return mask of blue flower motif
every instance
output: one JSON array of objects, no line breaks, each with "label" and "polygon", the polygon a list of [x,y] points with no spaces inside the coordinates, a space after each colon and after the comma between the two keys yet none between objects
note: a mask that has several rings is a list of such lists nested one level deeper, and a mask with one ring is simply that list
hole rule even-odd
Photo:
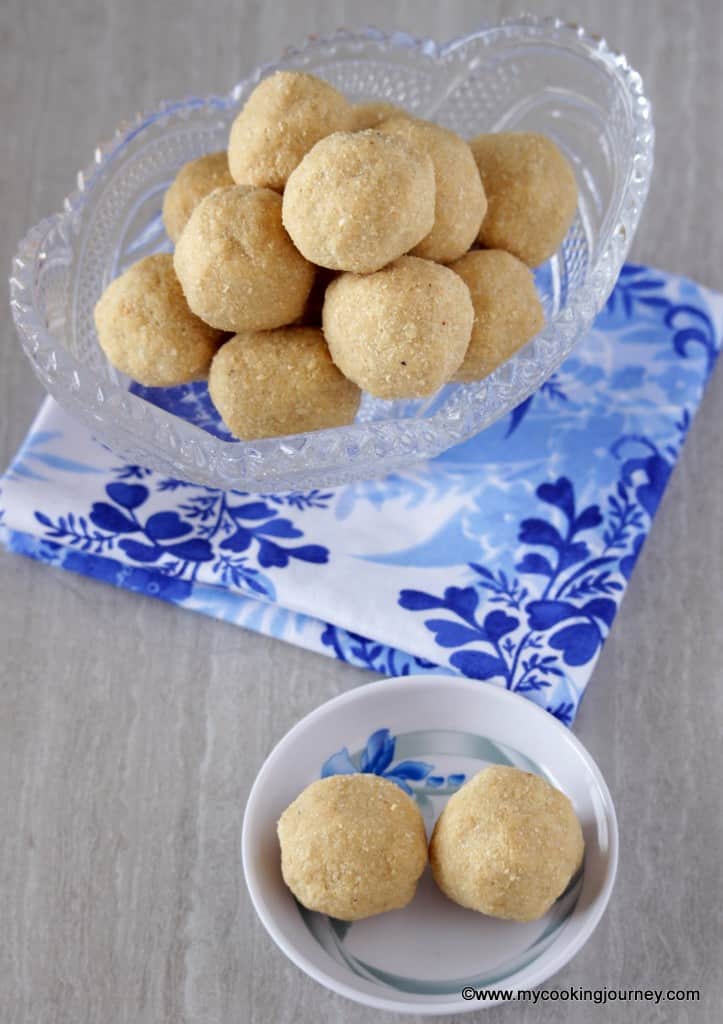
[{"label": "blue flower motif", "polygon": [[228,512],[235,525],[235,530],[219,544],[221,549],[237,553],[246,551],[254,541],[258,544],[258,555],[259,563],[263,568],[274,567],[285,568],[291,558],[323,565],[328,559],[328,549],[318,545],[302,545],[295,547],[286,547],[279,544],[275,538],[284,539],[295,539],[303,536],[303,532],[295,527],[291,521],[278,516],[276,510],[271,508],[266,502],[254,501],[235,506],[228,506]]},{"label": "blue flower motif", "polygon": [[[347,747],[343,747],[324,762],[321,769],[321,778],[342,774],[374,774],[392,781],[410,795],[414,795],[414,791],[410,783],[426,781],[426,785],[433,789],[442,786],[445,781],[444,776],[431,776],[435,766],[423,761],[403,760],[393,764],[396,742],[389,729],[382,728],[371,734],[357,764],[352,760]],[[464,780],[464,775],[458,774],[447,778],[448,785],[459,786]]]},{"label": "blue flower motif", "polygon": [[[70,514],[54,520],[38,510],[34,517],[45,529],[45,538],[93,555],[120,549],[130,561],[144,565],[157,565],[158,573],[194,581],[202,563],[221,584],[240,587],[260,597],[274,599],[276,591],[271,580],[251,563],[254,553],[260,567],[283,569],[294,559],[324,565],[330,556],[327,548],[317,544],[288,544],[303,537],[303,531],[281,515],[273,504],[243,495],[200,487],[180,481],[162,479],[154,484],[159,492],[183,490],[191,495],[175,509],[155,512],[145,517],[141,511],[151,497],[152,480],[141,483],[135,481],[147,479],[147,472],[135,466],[120,466],[114,471],[115,479],[105,486],[105,500],[93,502],[88,517]],[[306,496],[296,494],[289,506],[298,510],[324,507],[325,492],[311,492]]]},{"label": "blue flower motif", "polygon": [[[94,526],[110,534],[123,535],[117,546],[136,562],[155,563],[167,555],[185,562],[201,563],[212,560],[214,554],[207,539],[187,536],[192,532],[192,526],[186,522],[174,510],[154,513],[143,524],[134,511],[145,503],[149,495],[148,488],[143,485],[115,482],[105,486],[106,493],[113,503],[97,502],[93,504],[89,517]],[[129,534],[140,534],[145,540],[124,536]]]},{"label": "blue flower motif", "polygon": [[[614,444],[612,454],[621,459],[624,447],[632,443],[644,446],[644,455],[623,459],[616,492],[608,498],[607,520],[598,504],[578,508],[572,482],[566,477],[540,484],[535,492],[539,500],[556,511],[555,521],[538,516],[521,521],[518,541],[538,550],[526,551],[515,567],[522,578],[542,579],[544,584],[525,583],[474,562],[468,566],[478,579],[471,586],[446,588],[442,595],[408,589],[399,591],[398,605],[411,612],[444,612],[423,620],[441,650],[452,650],[448,664],[470,678],[499,681],[518,693],[534,694],[547,689],[553,694],[556,682],[565,680],[568,672],[588,664],[597,656],[617,611],[617,595],[631,572],[644,538],[644,518],[653,516],[670,474],[672,462],[645,438],[626,437]],[[584,535],[601,528],[603,548],[597,555]],[[569,701],[561,702],[557,714],[564,721]]]}]

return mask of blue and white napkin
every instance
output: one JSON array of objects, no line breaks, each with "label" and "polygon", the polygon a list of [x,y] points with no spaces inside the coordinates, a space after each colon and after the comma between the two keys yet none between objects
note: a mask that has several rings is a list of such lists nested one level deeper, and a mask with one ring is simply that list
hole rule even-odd
[{"label": "blue and white napkin", "polygon": [[388,675],[436,671],[458,673],[506,687],[537,702],[566,723],[571,724],[714,364],[723,331],[723,298],[687,280],[641,266],[627,265],[609,302],[589,336],[551,379],[506,419],[434,460],[380,481],[281,495],[222,492],[164,477],[141,466],[124,465],[49,399],[45,402],[23,446],[2,479],[0,537],[10,550],[243,626]]}]

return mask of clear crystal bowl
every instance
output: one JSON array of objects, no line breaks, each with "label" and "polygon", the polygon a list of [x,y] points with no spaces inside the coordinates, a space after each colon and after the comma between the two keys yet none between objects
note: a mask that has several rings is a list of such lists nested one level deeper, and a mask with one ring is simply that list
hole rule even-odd
[{"label": "clear crystal bowl", "polygon": [[[125,460],[213,487],[268,491],[315,487],[383,475],[439,453],[490,425],[540,386],[579,341],[612,290],[637,225],[647,192],[654,157],[651,112],[639,75],[601,39],[557,20],[524,17],[442,44],[397,33],[343,31],[287,51],[276,65],[262,67],[223,96],[170,103],[121,127],[111,141],[97,149],[90,167],[78,174],[77,190],[65,200],[64,211],[37,224],[19,245],[10,282],[12,311],[23,346],[47,392]],[[140,257],[170,248],[160,217],[163,192],[183,163],[206,152],[224,148],[232,119],[260,78],[279,68],[299,68],[329,80],[354,101],[384,98],[468,136],[498,130],[537,130],[552,136],[574,165],[580,193],[578,213],[560,251],[536,273],[546,313],[545,329],[482,383],[448,386],[426,401],[381,401],[365,395],[356,422],[346,427],[254,442],[234,441],[224,430],[210,404],[205,383],[172,389],[142,389],[112,369],[97,344],[92,309],[107,283]]]}]

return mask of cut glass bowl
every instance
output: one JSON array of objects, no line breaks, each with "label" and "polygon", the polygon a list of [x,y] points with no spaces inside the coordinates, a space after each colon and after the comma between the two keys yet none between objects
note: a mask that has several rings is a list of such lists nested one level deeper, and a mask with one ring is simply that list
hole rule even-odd
[{"label": "cut glass bowl", "polygon": [[[611,292],[631,242],[647,193],[653,162],[653,127],[640,76],[602,40],[558,20],[525,17],[483,29],[445,44],[370,29],[308,40],[301,48],[288,50],[276,65],[262,67],[223,96],[170,103],[121,127],[111,141],[97,149],[92,164],[78,175],[77,189],[65,202],[64,211],[41,222],[20,243],[11,278],[11,307],[23,346],[46,390],[122,458],[173,476],[216,487],[266,491],[310,488],[381,476],[438,454],[481,430],[513,408],[544,382],[583,336]],[[544,330],[481,383],[448,385],[429,400],[387,402],[365,395],[356,422],[346,427],[254,442],[233,441],[223,428],[210,403],[205,383],[170,389],[143,389],[113,369],[98,346],[92,309],[106,285],[138,258],[170,248],[160,217],[163,192],[185,161],[225,147],[230,123],[259,79],[280,68],[301,69],[329,80],[353,100],[386,99],[469,137],[483,131],[536,130],[551,136],[573,164],[579,188],[579,211],[560,251],[535,273],[546,314]]]}]

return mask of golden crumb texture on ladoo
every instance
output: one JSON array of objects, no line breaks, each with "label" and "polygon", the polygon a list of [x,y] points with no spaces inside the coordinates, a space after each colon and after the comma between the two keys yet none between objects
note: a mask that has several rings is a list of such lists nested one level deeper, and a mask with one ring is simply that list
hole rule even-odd
[{"label": "golden crumb texture on ladoo", "polygon": [[379,126],[380,132],[400,138],[430,155],[435,173],[435,213],[433,228],[412,250],[413,255],[443,263],[449,263],[466,253],[477,237],[487,208],[487,201],[479,172],[469,144],[455,133],[429,121],[417,120],[402,116],[383,121]]},{"label": "golden crumb texture on ladoo", "polygon": [[194,380],[205,378],[212,358],[222,340],[222,335],[193,314],[189,308],[174,270],[172,257],[169,253],[148,256],[136,263],[108,285],[95,307],[94,318],[100,346],[112,365],[136,381],[148,387],[174,386]]},{"label": "golden crumb texture on ladoo", "polygon": [[382,122],[391,118],[404,117],[412,117],[404,109],[389,102],[377,100],[352,105],[350,130],[359,131],[378,127]]},{"label": "golden crumb texture on ladoo", "polygon": [[283,196],[283,223],[297,248],[310,261],[328,269],[364,273],[374,272],[410,250],[428,234],[434,223],[435,187],[433,162],[428,155],[399,138],[370,129],[359,132],[338,132],[324,138],[313,147],[290,176]]},{"label": "golden crumb texture on ladoo", "polygon": [[343,426],[353,421],[361,400],[360,389],[343,376],[333,363],[321,330],[311,327],[293,326],[270,331],[240,333],[224,344],[213,361],[209,375],[209,394],[216,408],[230,431],[239,439],[252,440]]},{"label": "golden crumb texture on ladoo", "polygon": [[335,775],[312,783],[284,811],[278,823],[282,874],[286,884],[304,907],[343,920],[352,921],[404,907],[412,900],[419,879],[427,862],[427,843],[422,815],[413,800],[394,783],[373,774]]},{"label": "golden crumb texture on ladoo", "polygon": [[351,127],[351,105],[345,97],[328,83],[310,74],[293,71],[279,71],[259,82],[231,126],[228,150],[230,173],[237,183],[283,190],[289,176],[304,156],[319,140],[333,132]]},{"label": "golden crumb texture on ladoo", "polygon": [[271,329],[291,323],[302,315],[315,277],[315,269],[295,248],[281,222],[281,196],[271,189],[238,185],[214,190],[196,206],[176,245],[174,265],[190,308],[206,322],[219,329],[232,332]]},{"label": "golden crumb texture on ladoo", "polygon": [[214,189],[235,184],[229,170],[226,150],[209,154],[187,163],[180,169],[174,180],[165,193],[162,210],[162,217],[165,229],[172,242],[176,242],[197,204]]},{"label": "golden crumb texture on ladoo", "polygon": [[488,208],[479,233],[479,241],[484,247],[509,251],[530,266],[537,266],[553,255],[560,246],[574,218],[578,196],[576,180],[570,163],[551,139],[540,133],[504,132],[479,135],[470,142],[488,200]]},{"label": "golden crumb texture on ladoo", "polygon": [[463,362],[454,375],[454,380],[464,382],[481,380],[510,358],[518,349],[538,333],[544,325],[544,311],[535,287],[533,274],[527,265],[510,254],[501,250],[473,250],[449,266],[460,276],[469,289],[474,310],[474,320],[471,339]]},{"label": "golden crumb texture on ladoo", "polygon": [[379,271],[368,275],[343,274],[327,287],[323,311],[323,328],[334,362],[347,377],[374,396],[387,399],[423,397],[432,394],[451,378],[464,359],[471,335],[474,313],[469,290],[460,277],[447,267],[412,256],[404,256]]},{"label": "golden crumb texture on ladoo", "polygon": [[437,821],[429,847],[431,867],[436,883],[448,898],[464,907],[495,917],[519,921],[531,921],[541,918],[565,890],[582,863],[584,852],[582,829],[568,797],[539,776],[513,767],[495,765],[482,770],[452,796]]}]

